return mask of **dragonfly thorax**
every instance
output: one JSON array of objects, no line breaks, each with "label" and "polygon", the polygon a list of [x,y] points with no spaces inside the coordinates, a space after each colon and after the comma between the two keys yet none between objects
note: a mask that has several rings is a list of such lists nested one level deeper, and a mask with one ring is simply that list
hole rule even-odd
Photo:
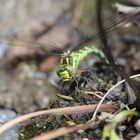
[{"label": "dragonfly thorax", "polygon": [[69,52],[67,53],[63,55],[62,55],[60,63],[60,66],[58,67],[57,74],[60,78],[61,80],[65,81],[69,81],[72,77],[74,73],[73,66],[72,68],[72,63],[71,58],[72,60],[70,53]]}]

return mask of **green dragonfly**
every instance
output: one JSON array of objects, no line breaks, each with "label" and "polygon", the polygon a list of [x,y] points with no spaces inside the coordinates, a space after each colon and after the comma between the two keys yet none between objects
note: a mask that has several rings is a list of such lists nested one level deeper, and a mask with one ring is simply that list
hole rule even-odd
[{"label": "green dragonfly", "polygon": [[[96,47],[92,45],[93,46],[83,46],[85,47],[81,49],[76,52],[72,52],[68,51],[61,55],[61,58],[60,63],[57,70],[57,74],[60,79],[60,82],[58,84],[58,88],[62,81],[63,83],[61,92],[62,90],[63,92],[63,89],[66,83],[70,81],[72,79],[73,79],[76,85],[75,85],[78,90],[79,85],[77,79],[75,78],[75,74],[77,70],[77,68],[79,64],[79,62],[81,62],[87,55],[91,53],[96,56],[97,56],[104,61],[106,60],[106,59],[103,52],[99,49]],[[91,72],[90,72],[91,74],[93,73]],[[89,79],[85,80],[88,81],[88,80]]]},{"label": "green dragonfly", "polygon": [[[87,38],[79,44],[75,46],[70,50],[67,51],[62,54],[60,54],[61,55],[60,63],[57,70],[57,74],[60,79],[60,81],[68,82],[69,81],[73,78],[75,81],[75,76],[74,76],[76,72],[78,66],[81,60],[82,61],[89,53],[93,54],[97,56],[99,56],[100,59],[107,62],[106,58],[104,54],[101,49],[98,48],[93,45],[85,45],[88,43],[92,42],[100,37],[102,35],[99,33],[96,34],[91,36]],[[119,21],[110,25],[106,30],[105,32],[107,33],[113,29],[119,24],[126,19],[124,18]],[[36,43],[37,49],[39,46],[37,45]],[[55,54],[56,53],[52,53],[54,56]],[[60,55],[58,54],[55,55]],[[46,47],[45,48],[46,50]]]},{"label": "green dragonfly", "polygon": [[94,46],[85,46],[84,48],[79,50],[78,52],[74,52],[70,53],[70,51],[68,51],[61,55],[60,65],[59,66],[57,70],[57,74],[61,80],[65,81],[69,81],[74,75],[77,69],[79,62],[83,60],[89,53],[91,53],[95,55],[100,57],[102,60],[106,60],[106,59],[102,51]]},{"label": "green dragonfly", "polygon": [[[83,60],[87,55],[91,53],[92,54],[99,57],[102,61],[107,62],[107,60],[103,52],[100,48],[98,48],[93,45],[86,45],[86,43],[92,42],[99,38],[102,35],[99,33],[94,34],[96,35],[91,35],[91,36],[87,38],[83,41],[77,45],[73,47],[74,48],[70,51],[68,51],[64,53],[61,55],[61,59],[60,64],[57,71],[57,75],[59,76],[60,80],[64,81],[68,81],[72,78],[75,78],[73,77],[77,69],[79,62]],[[112,24],[107,28],[106,28],[105,32],[107,33],[113,29],[124,20],[125,20],[125,18],[121,20],[113,24]]]},{"label": "green dragonfly", "polygon": [[[74,48],[70,51],[65,52],[67,53],[62,54],[60,63],[59,67],[57,71],[57,75],[59,76],[61,80],[65,81],[69,81],[72,77],[73,79],[74,74],[77,69],[79,62],[85,58],[89,53],[91,53],[97,56],[99,56],[100,59],[107,62],[107,60],[102,50],[92,45],[88,45],[88,47],[86,44],[94,41],[100,37],[101,35],[101,33],[97,33],[94,35],[92,35],[77,45],[73,47]],[[112,30],[116,28],[118,24],[122,23],[122,22],[126,21],[127,22],[123,23],[124,25],[132,21],[134,18],[133,16],[129,18],[128,16],[124,16],[122,19],[112,24],[108,27],[105,29],[105,33],[107,33]]]}]

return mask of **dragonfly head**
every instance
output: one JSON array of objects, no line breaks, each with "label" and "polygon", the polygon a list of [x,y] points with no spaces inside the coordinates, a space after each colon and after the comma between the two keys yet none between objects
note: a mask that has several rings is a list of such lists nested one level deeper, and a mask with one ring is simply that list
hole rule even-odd
[{"label": "dragonfly head", "polygon": [[65,81],[69,81],[73,75],[74,73],[73,67],[72,67],[71,63],[70,59],[71,61],[71,57],[69,53],[65,53],[67,54],[62,55],[61,60],[59,68],[58,66],[57,74],[60,78],[61,80]]},{"label": "dragonfly head", "polygon": [[69,81],[73,75],[73,68],[69,65],[70,66],[66,65],[60,65],[57,71],[57,75],[59,76],[61,80],[65,81]]}]

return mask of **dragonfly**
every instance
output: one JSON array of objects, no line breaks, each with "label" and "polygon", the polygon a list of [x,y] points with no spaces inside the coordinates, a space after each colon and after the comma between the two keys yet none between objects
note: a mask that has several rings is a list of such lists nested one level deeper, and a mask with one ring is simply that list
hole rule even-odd
[{"label": "dragonfly", "polygon": [[[106,58],[102,50],[98,48],[93,45],[86,45],[86,44],[94,41],[98,39],[101,35],[101,33],[97,33],[93,35],[92,35],[84,40],[80,43],[72,48],[71,50],[66,50],[68,51],[64,52],[61,54],[49,53],[55,55],[60,55],[61,59],[60,58],[60,63],[57,69],[57,74],[60,79],[59,85],[62,82],[67,82],[73,79],[76,83],[78,86],[78,83],[75,77],[75,74],[77,70],[79,64],[88,54],[92,54],[96,56],[99,56],[100,59],[106,62],[107,62]],[[124,17],[124,18],[112,24],[106,28],[105,32],[107,33],[114,29],[122,22],[126,20],[127,18],[128,17]],[[37,46],[40,44],[36,44],[36,48],[43,47],[41,46]],[[45,50],[48,47],[42,48]],[[127,24],[129,21],[127,20]]]},{"label": "dragonfly", "polygon": [[[62,53],[60,64],[57,71],[57,75],[59,76],[61,80],[59,81],[68,81],[73,78],[77,84],[77,88],[78,86],[78,82],[76,82],[74,75],[80,61],[82,61],[87,55],[91,53],[92,54],[96,56],[100,56],[98,57],[103,61],[108,63],[108,61],[102,50],[98,48],[93,45],[88,45],[87,47],[86,43],[92,42],[99,38],[103,34],[99,33],[95,33],[97,34],[91,35],[91,36],[87,38],[76,46],[70,51],[68,51],[63,54]],[[124,24],[126,24],[131,21],[134,17],[130,17],[128,20],[127,17],[127,16],[122,19],[112,24],[108,27],[106,28],[105,33],[107,33],[112,30],[116,28],[118,24],[122,23],[123,21],[127,19],[127,21],[128,22]]]}]

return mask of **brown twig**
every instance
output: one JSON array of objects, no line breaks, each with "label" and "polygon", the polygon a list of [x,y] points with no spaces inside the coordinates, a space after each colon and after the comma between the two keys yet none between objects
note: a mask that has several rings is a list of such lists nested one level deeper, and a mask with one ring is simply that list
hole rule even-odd
[{"label": "brown twig", "polygon": [[[56,115],[73,114],[84,113],[88,113],[92,112],[96,109],[97,105],[95,104],[91,104],[93,105],[86,105],[78,106],[70,107],[66,107],[62,108],[54,109],[39,111],[27,114],[24,115],[16,118],[6,123],[0,127],[0,134],[1,134],[6,131],[6,130],[19,123],[31,118],[42,115]],[[99,110],[100,111],[110,112],[114,112],[119,109],[115,106],[106,104],[102,104]]]},{"label": "brown twig", "polygon": [[[126,80],[122,80],[120,81],[107,91],[102,98],[98,104],[96,109],[95,110],[92,118],[91,121],[95,121],[98,110],[100,107],[100,106],[108,95],[117,87],[121,85],[120,84],[124,83]],[[134,75],[129,78],[133,79],[132,78],[140,77],[140,74],[136,74],[138,75]]]},{"label": "brown twig", "polygon": [[40,135],[31,139],[32,140],[50,140],[58,137],[61,136],[65,135],[69,133],[74,132],[81,129],[84,130],[89,129],[87,128],[92,128],[93,129],[98,127],[99,123],[95,122],[90,122],[89,124],[89,122],[85,124],[82,124],[70,127],[63,127],[53,131],[49,132],[46,134]]}]

